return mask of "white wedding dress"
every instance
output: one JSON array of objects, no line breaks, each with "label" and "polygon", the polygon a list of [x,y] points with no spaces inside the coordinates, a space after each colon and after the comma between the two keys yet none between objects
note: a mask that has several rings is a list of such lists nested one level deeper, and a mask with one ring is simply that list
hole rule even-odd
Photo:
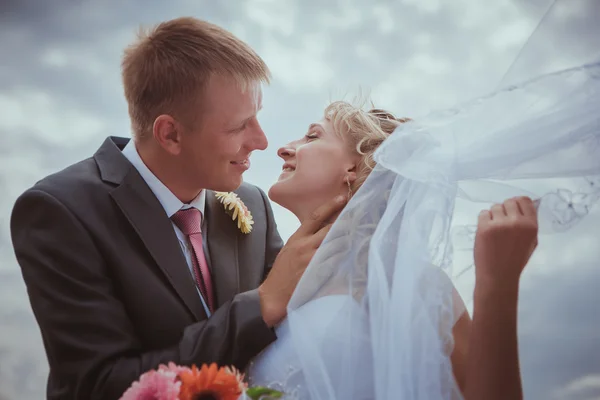
[{"label": "white wedding dress", "polygon": [[[370,345],[369,320],[353,296],[334,294],[320,297],[305,304],[296,310],[298,317],[305,321],[310,321],[311,326],[303,340],[309,341],[324,363],[323,367],[325,371],[341,371],[338,376],[332,375],[330,383],[333,387],[344,388],[352,393],[330,393],[331,398],[373,399],[374,388],[373,381],[364,372],[373,370]],[[289,320],[285,319],[276,329],[277,340],[252,361],[246,372],[250,386],[262,386],[282,391],[286,394],[282,399],[311,399],[309,389],[298,352],[306,348],[301,343],[295,343],[291,333]],[[454,316],[460,316],[465,310],[464,304],[456,292],[454,307]],[[311,389],[326,394],[327,387],[320,388],[311,383]],[[453,399],[459,399],[460,395],[456,386]],[[349,377],[353,378],[351,382],[342,382]],[[348,330],[352,333],[350,341],[347,334]],[[342,358],[352,356],[352,361]],[[347,351],[348,347],[352,349],[351,355]]]},{"label": "white wedding dress", "polygon": [[[465,308],[454,288],[459,275],[471,264],[475,227],[478,211],[513,196],[526,195],[537,199],[541,235],[558,234],[566,249],[573,244],[568,230],[586,216],[600,197],[600,59],[567,69],[551,72],[504,88],[466,104],[403,124],[385,141],[374,155],[378,165],[341,213],[302,277],[289,303],[287,319],[276,329],[278,339],[255,358],[245,372],[251,385],[262,385],[283,391],[286,399],[333,400],[449,400],[461,397],[456,388],[449,355],[453,347],[452,326]],[[467,220],[459,221],[454,217],[457,206],[470,211]],[[466,304],[470,303],[469,292],[461,292]],[[466,251],[466,258],[459,258],[460,251]],[[541,245],[535,253],[545,251]]]},{"label": "white wedding dress", "polygon": [[[321,353],[324,361],[332,364],[324,366],[327,370],[335,370],[340,356],[349,344],[344,341],[344,337],[338,329],[347,326],[346,322],[339,323],[340,319],[347,318],[352,315],[353,320],[350,325],[357,339],[352,347],[356,357],[367,360],[370,353],[369,348],[368,321],[361,313],[359,308],[351,297],[346,295],[332,295],[318,298],[304,305],[297,310],[302,317],[311,323],[311,335],[305,338],[313,343],[315,349]],[[302,363],[297,351],[303,347],[296,347],[293,336],[290,332],[290,322],[286,319],[276,330],[277,340],[255,359],[251,364],[247,372],[250,386],[260,385],[285,392],[285,399],[310,399],[305,375],[303,373]],[[368,360],[366,365],[354,365],[355,369],[350,375],[359,374],[363,368],[369,370],[371,366]],[[357,393],[356,398],[368,399],[373,388],[364,387],[364,395]]]}]

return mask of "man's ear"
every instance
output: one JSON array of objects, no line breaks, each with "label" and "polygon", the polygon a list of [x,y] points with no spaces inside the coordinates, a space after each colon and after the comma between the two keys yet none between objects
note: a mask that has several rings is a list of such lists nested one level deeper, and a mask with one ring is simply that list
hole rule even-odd
[{"label": "man's ear", "polygon": [[156,117],[153,126],[153,137],[164,150],[173,155],[178,155],[181,151],[181,132],[178,128],[178,123],[172,116],[165,114]]}]

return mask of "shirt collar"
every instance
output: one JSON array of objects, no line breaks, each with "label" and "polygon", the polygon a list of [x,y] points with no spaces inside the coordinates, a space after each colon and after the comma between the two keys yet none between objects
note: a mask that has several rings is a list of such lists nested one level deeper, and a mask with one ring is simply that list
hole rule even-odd
[{"label": "shirt collar", "polygon": [[206,197],[206,191],[202,190],[199,195],[188,204],[182,202],[155,176],[145,164],[138,153],[133,140],[130,140],[122,151],[122,153],[131,163],[137,170],[161,204],[169,218],[181,209],[191,208],[192,207],[198,209],[204,216]]}]

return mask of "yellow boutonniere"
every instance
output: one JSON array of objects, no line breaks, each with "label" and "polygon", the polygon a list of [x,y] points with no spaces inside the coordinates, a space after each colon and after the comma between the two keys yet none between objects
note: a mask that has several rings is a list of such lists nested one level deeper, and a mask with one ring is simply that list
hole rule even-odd
[{"label": "yellow boutonniere", "polygon": [[234,192],[215,192],[216,196],[224,206],[227,213],[231,216],[234,221],[237,219],[237,225],[241,232],[247,234],[251,232],[253,223],[254,223],[251,213],[239,197]]}]

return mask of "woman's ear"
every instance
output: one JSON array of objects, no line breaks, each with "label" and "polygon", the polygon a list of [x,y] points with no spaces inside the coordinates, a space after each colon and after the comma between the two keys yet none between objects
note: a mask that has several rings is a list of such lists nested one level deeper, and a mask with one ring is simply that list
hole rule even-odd
[{"label": "woman's ear", "polygon": [[351,184],[357,179],[357,175],[356,171],[357,169],[356,165],[352,165],[354,166],[349,167],[346,171],[344,179],[345,183],[350,184]]}]

